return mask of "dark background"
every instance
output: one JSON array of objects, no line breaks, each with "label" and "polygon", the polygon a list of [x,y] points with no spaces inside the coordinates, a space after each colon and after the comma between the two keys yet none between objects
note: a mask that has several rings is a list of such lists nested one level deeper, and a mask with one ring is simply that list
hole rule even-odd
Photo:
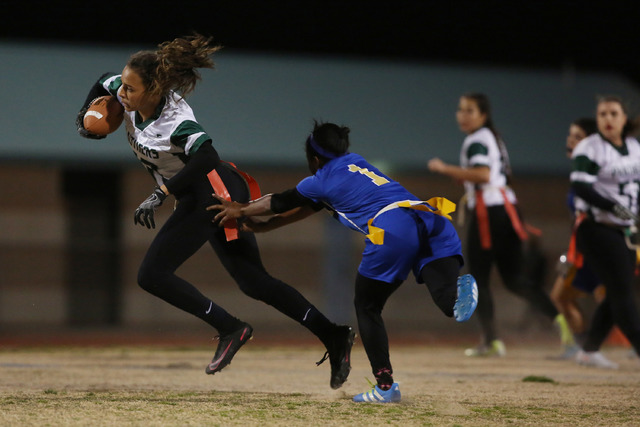
[{"label": "dark background", "polygon": [[621,71],[640,84],[640,62],[638,58],[638,42],[639,2],[633,0],[608,2],[586,1],[436,1],[396,0],[392,2],[339,1],[243,0],[197,2],[159,2],[139,1],[85,2],[17,1],[3,2],[0,39],[95,44],[157,43],[196,31],[212,36],[228,49],[277,53],[324,54],[435,61],[464,62],[526,67],[574,67],[578,69]]}]

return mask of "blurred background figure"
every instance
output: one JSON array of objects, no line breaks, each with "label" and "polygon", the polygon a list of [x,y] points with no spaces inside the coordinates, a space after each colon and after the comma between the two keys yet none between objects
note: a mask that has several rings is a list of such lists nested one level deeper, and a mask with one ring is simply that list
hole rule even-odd
[{"label": "blurred background figure", "polygon": [[636,224],[638,220],[638,196],[640,176],[640,143],[631,135],[637,125],[628,116],[627,110],[621,98],[614,96],[604,96],[597,101],[596,114],[598,132],[581,141],[574,149],[572,155],[571,189],[575,192],[576,224],[576,248],[606,288],[606,296],[596,309],[585,340],[576,356],[578,364],[617,370],[618,364],[607,359],[599,350],[614,325],[618,325],[635,349],[636,353],[640,353],[640,317],[635,300],[633,285],[637,258],[635,240],[637,232]]},{"label": "blurred background figure", "polygon": [[[583,342],[586,328],[584,312],[578,303],[578,299],[592,293],[598,304],[604,297],[604,288],[599,285],[599,280],[590,268],[581,261],[575,260],[575,242],[572,237],[571,253],[560,256],[558,267],[558,275],[555,280],[550,295],[552,300],[558,309],[565,317],[573,334],[563,337],[563,351],[560,355],[559,359],[570,359],[574,357],[579,349],[578,343]],[[569,159],[576,145],[588,136],[597,132],[596,120],[592,118],[585,117],[577,119],[570,124],[566,141],[566,155]],[[569,190],[567,197],[567,205],[571,214],[572,224],[575,219],[574,190]]]},{"label": "blurred background figure", "polygon": [[460,130],[467,135],[463,143],[460,156],[460,166],[448,164],[436,157],[428,161],[430,171],[451,177],[464,185],[467,208],[471,215],[468,231],[466,256],[469,271],[477,280],[479,295],[477,311],[482,333],[482,340],[479,346],[465,350],[467,356],[504,356],[507,352],[503,341],[498,338],[495,323],[494,303],[490,286],[490,270],[495,263],[503,282],[509,291],[523,298],[557,325],[562,335],[570,334],[567,323],[540,286],[534,284],[524,271],[524,241],[528,238],[514,192],[509,186],[511,178],[511,168],[505,144],[497,132],[492,119],[490,104],[487,95],[480,93],[470,93],[462,96],[459,101],[456,117]]}]

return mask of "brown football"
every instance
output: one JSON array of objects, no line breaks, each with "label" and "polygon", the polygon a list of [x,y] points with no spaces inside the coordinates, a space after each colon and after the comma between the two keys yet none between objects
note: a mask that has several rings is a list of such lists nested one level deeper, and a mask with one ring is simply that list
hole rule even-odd
[{"label": "brown football", "polygon": [[124,107],[120,104],[115,96],[107,95],[95,99],[89,106],[84,116],[83,123],[86,130],[95,135],[107,135],[117,130],[123,121],[124,113]]}]

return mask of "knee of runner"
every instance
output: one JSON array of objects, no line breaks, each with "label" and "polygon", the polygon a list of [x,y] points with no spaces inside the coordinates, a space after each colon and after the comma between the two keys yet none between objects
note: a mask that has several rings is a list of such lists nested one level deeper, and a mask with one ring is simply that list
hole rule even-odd
[{"label": "knee of runner", "polygon": [[452,292],[439,291],[441,292],[432,293],[432,298],[437,307],[448,317],[453,317],[454,313],[453,310],[456,300],[456,292],[450,293]]},{"label": "knee of runner", "polygon": [[237,275],[233,275],[233,277],[241,291],[246,295],[254,299],[266,302],[270,293],[274,293],[274,288],[266,285],[264,280],[259,280],[241,276]]},{"label": "knee of runner", "polygon": [[266,293],[261,290],[263,289],[258,286],[249,286],[245,283],[238,282],[239,287],[242,292],[246,295],[254,299],[262,301],[266,301]]},{"label": "knee of runner", "polygon": [[428,282],[427,287],[435,304],[447,317],[453,317],[453,310],[457,297],[457,289],[456,282],[450,282],[436,283]]},{"label": "knee of runner", "polygon": [[164,281],[163,278],[166,277],[166,273],[154,269],[141,267],[138,272],[137,281],[140,287],[148,292],[152,293],[163,286]]},{"label": "knee of runner", "polygon": [[364,313],[371,313],[379,315],[382,311],[382,307],[375,303],[374,301],[356,296],[354,300],[354,305],[356,312],[361,314]]}]

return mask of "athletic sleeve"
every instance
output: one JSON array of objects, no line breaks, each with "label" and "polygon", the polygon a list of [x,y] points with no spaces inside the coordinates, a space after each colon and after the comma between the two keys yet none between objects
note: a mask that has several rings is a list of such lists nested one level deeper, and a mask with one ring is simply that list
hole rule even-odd
[{"label": "athletic sleeve", "polygon": [[103,86],[111,95],[116,96],[118,91],[122,85],[122,76],[119,74],[110,73],[106,73],[101,77],[99,81]]},{"label": "athletic sleeve", "polygon": [[107,95],[111,94],[107,88],[105,88],[104,83],[106,80],[115,75],[116,74],[108,72],[102,75],[95,83],[90,90],[81,109],[81,110],[87,108],[91,102],[96,98]]},{"label": "athletic sleeve", "polygon": [[321,184],[319,179],[315,175],[304,178],[296,187],[296,189],[302,196],[311,200],[316,203],[320,203],[323,198],[323,193]]},{"label": "athletic sleeve", "polygon": [[570,179],[572,183],[576,182],[580,182],[588,184],[594,184],[598,179],[598,174],[601,167],[592,159],[594,156],[591,151],[584,149],[578,152],[578,148],[584,148],[579,145],[574,152],[574,156],[572,159],[572,171],[570,175]]},{"label": "athletic sleeve", "polygon": [[308,206],[317,211],[321,210],[324,206],[323,205],[303,196],[294,188],[285,191],[281,193],[273,194],[271,197],[271,203],[270,207],[271,211],[277,214],[280,213],[286,212],[292,209],[303,206]]},{"label": "athletic sleeve", "polygon": [[572,182],[571,189],[574,190],[575,194],[587,203],[595,207],[608,211],[612,211],[615,204],[615,202],[606,198],[601,195],[594,189],[592,185],[584,182]]},{"label": "athletic sleeve", "polygon": [[469,166],[474,167],[478,167],[485,166],[490,167],[489,151],[487,146],[484,143],[477,141],[470,143],[466,151],[466,157],[467,157]]},{"label": "athletic sleeve", "polygon": [[597,157],[594,152],[593,148],[590,144],[582,143],[574,150],[572,161],[572,171],[570,177],[571,183],[571,187],[575,192],[576,195],[590,205],[608,211],[612,211],[615,202],[603,196],[594,189],[593,184],[597,182],[600,166],[593,159]]},{"label": "athletic sleeve", "polygon": [[217,167],[220,163],[220,159],[218,153],[213,147],[210,138],[201,144],[197,149],[192,151],[185,166],[175,175],[164,184],[172,195],[180,192],[195,180],[205,175]]},{"label": "athletic sleeve", "polygon": [[171,143],[182,148],[186,154],[190,155],[193,152],[197,151],[201,145],[207,141],[211,142],[211,138],[200,124],[192,120],[185,120],[177,127],[170,137]]}]

